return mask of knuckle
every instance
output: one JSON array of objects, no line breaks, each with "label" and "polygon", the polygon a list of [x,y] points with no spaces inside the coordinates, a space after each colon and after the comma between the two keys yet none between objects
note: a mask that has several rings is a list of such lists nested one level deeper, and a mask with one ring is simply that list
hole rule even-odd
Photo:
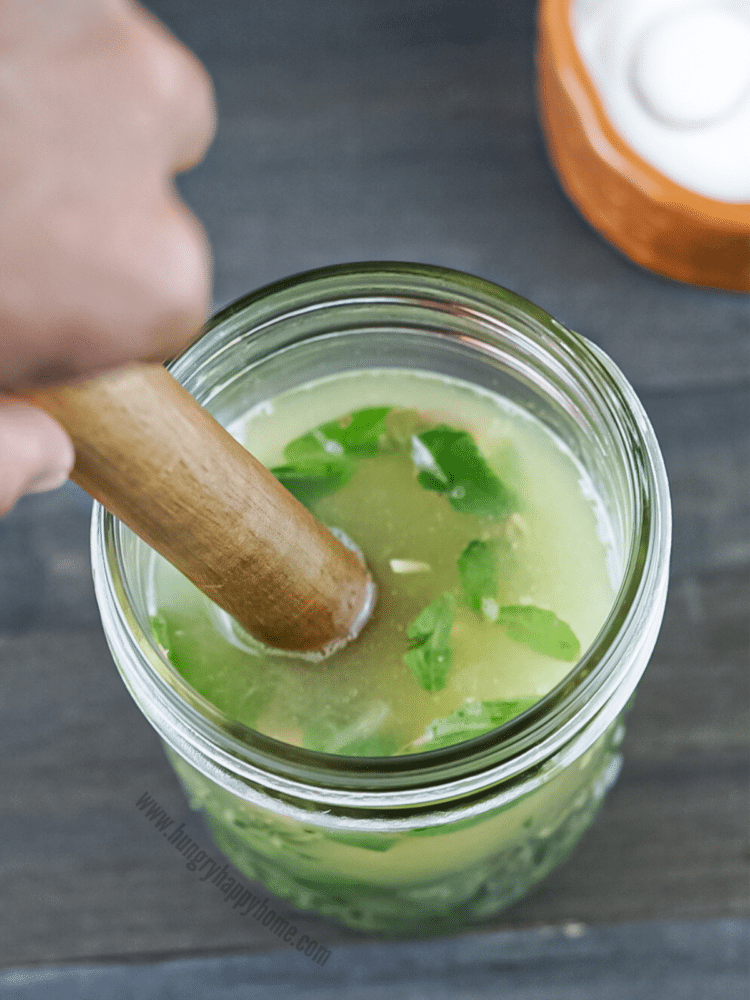
[{"label": "knuckle", "polygon": [[176,219],[171,236],[172,248],[169,271],[169,279],[173,297],[182,308],[187,308],[190,312],[201,311],[206,307],[209,279],[209,255],[207,241],[203,228],[189,210],[178,205],[175,210]]},{"label": "knuckle", "polygon": [[213,107],[213,90],[207,72],[197,58],[191,52],[176,41],[165,42],[166,51],[164,55],[161,82],[163,95],[169,104],[202,112],[207,119]]},{"label": "knuckle", "polygon": [[213,86],[209,74],[198,58],[186,47],[176,39],[154,18],[144,13],[144,29],[142,50],[144,58],[142,63],[146,77],[146,86],[152,100],[161,110],[163,118],[183,132],[181,151],[186,158],[197,159],[205,150],[215,131],[215,102]]},{"label": "knuckle", "polygon": [[207,238],[200,224],[184,205],[176,200],[168,207],[165,221],[155,239],[151,257],[155,265],[145,277],[150,284],[151,314],[146,317],[144,342],[140,345],[143,359],[162,360],[179,350],[194,336],[206,318],[210,292],[210,255]]}]

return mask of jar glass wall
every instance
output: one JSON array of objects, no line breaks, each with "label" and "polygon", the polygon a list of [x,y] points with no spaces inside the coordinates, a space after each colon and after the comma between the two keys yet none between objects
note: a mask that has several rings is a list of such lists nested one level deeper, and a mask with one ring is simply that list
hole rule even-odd
[{"label": "jar glass wall", "polygon": [[670,503],[665,472],[654,434],[637,398],[619,370],[598,349],[526,301],[488,282],[439,268],[401,264],[363,264],[329,268],[290,278],[237,301],[212,320],[197,341],[169,366],[175,377],[225,425],[277,394],[334,373],[396,369],[445,375],[508,398],[544,423],[587,472],[606,513],[612,536],[611,571],[618,584],[613,608],[596,639],[561,683],[525,712],[488,734],[438,750],[383,759],[320,754],[280,742],[242,725],[215,708],[183,680],[153,638],[149,627],[150,549],[118,521],[96,506],[92,526],[94,579],[104,627],[118,669],[140,708],[159,734],[194,807],[203,811],[217,842],[236,867],[297,907],[313,909],[355,926],[390,933],[434,932],[484,919],[521,895],[570,852],[618,774],[623,715],[654,648],[666,601],[670,540]]}]

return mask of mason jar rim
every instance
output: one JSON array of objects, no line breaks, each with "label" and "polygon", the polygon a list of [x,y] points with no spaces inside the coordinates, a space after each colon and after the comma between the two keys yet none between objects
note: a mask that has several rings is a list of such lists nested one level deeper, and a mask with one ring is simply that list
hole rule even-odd
[{"label": "mason jar rim", "polygon": [[[181,382],[193,381],[219,351],[231,351],[238,339],[259,338],[271,326],[295,314],[347,304],[368,308],[416,301],[427,308],[463,316],[478,325],[478,346],[490,351],[493,329],[522,329],[559,366],[573,365],[600,394],[612,429],[622,446],[638,513],[619,591],[601,632],[561,683],[526,711],[487,734],[442,749],[394,757],[366,758],[321,753],[283,744],[228,718],[191,688],[174,669],[132,607],[122,549],[123,525],[95,503],[92,518],[92,557],[95,587],[113,656],[129,690],[156,730],[178,753],[201,757],[217,774],[283,795],[308,797],[322,803],[363,807],[396,807],[456,797],[537,770],[586,730],[591,743],[626,704],[647,662],[658,631],[649,625],[665,598],[671,533],[671,515],[666,474],[654,432],[636,395],[622,373],[600,349],[515,293],[477,277],[430,265],[394,262],[362,262],[310,270],[272,283],[233,302],[208,321],[197,340],[167,366]],[[207,403],[221,387],[201,386]],[[224,331],[224,342],[217,348],[209,334]]]}]

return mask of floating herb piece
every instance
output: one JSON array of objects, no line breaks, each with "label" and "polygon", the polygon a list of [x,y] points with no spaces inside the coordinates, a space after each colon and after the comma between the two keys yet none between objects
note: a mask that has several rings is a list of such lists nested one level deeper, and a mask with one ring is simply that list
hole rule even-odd
[{"label": "floating herb piece", "polygon": [[418,751],[422,752],[448,746],[474,738],[496,728],[522,712],[536,702],[535,698],[513,700],[498,700],[468,701],[463,706],[446,717],[434,720],[426,728],[424,734],[407,747],[408,752]]},{"label": "floating herb piece", "polygon": [[438,691],[444,689],[452,660],[451,638],[450,634],[453,623],[455,600],[451,593],[444,593],[421,612],[407,630],[407,636],[412,642],[412,647],[404,656],[404,661],[409,667],[418,684],[427,691]]},{"label": "floating herb piece", "polygon": [[515,499],[513,494],[490,469],[473,439],[467,432],[444,425],[440,425],[413,437],[413,460],[419,468],[418,481],[423,488],[444,494],[455,511],[499,518],[508,516],[515,508]]},{"label": "floating herb piece", "polygon": [[360,410],[323,424],[288,443],[284,450],[285,464],[270,470],[288,491],[310,510],[322,498],[337,491],[351,479],[356,469],[352,459],[374,456],[378,452],[381,440],[386,434],[385,418],[390,407],[375,407]]},{"label": "floating herb piece", "polygon": [[459,557],[457,564],[466,603],[476,612],[481,614],[483,610],[483,600],[493,599],[497,596],[498,586],[497,563],[497,545],[479,540],[473,540],[468,544]]},{"label": "floating herb piece", "polygon": [[390,407],[374,407],[359,410],[323,424],[304,435],[288,443],[284,450],[284,457],[288,463],[295,464],[309,460],[343,456],[354,458],[370,457],[378,453],[380,440],[387,433],[385,419]]},{"label": "floating herb piece", "polygon": [[580,643],[568,625],[559,619],[553,612],[530,605],[513,605],[499,608],[497,621],[514,641],[527,645],[534,651],[551,657],[569,662],[575,660],[580,651]]},{"label": "floating herb piece", "polygon": [[355,469],[354,464],[346,458],[302,461],[295,465],[285,465],[269,469],[280,483],[306,507],[311,510],[319,500],[343,487],[353,476]]},{"label": "floating herb piece", "polygon": [[372,456],[378,453],[382,438],[387,434],[385,420],[390,407],[372,407],[353,412],[349,417],[324,424],[318,429],[327,439],[339,443],[346,455],[359,458]]}]

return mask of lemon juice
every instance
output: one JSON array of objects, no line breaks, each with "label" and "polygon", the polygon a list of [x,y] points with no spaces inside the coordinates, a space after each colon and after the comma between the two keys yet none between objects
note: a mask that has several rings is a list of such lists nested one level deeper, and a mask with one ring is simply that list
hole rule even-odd
[{"label": "lemon juice", "polygon": [[317,751],[354,756],[384,756],[438,749],[489,731],[526,709],[560,682],[598,634],[611,608],[618,570],[602,507],[582,466],[539,420],[502,397],[454,379],[428,373],[374,369],[323,378],[256,405],[229,429],[323,522],[358,545],[378,587],[375,611],[358,639],[320,662],[262,648],[158,555],[153,557],[150,612],[154,635],[184,679],[228,717],[283,742]]}]

